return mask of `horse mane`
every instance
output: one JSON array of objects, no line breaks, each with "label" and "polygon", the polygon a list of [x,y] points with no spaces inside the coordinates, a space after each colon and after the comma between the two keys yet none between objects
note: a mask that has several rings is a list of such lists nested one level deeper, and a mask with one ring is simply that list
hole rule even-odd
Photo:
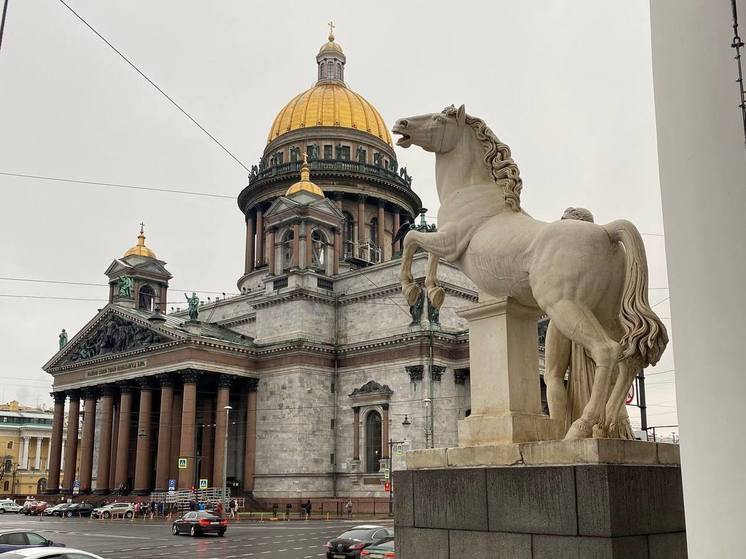
[{"label": "horse mane", "polygon": [[[520,211],[520,196],[522,185],[519,168],[511,156],[511,150],[505,143],[501,142],[483,120],[466,114],[465,123],[474,129],[476,137],[484,151],[483,160],[490,170],[492,177],[496,184],[504,186],[505,203],[514,211]],[[457,108],[452,105],[441,111],[448,116],[456,116]]]}]

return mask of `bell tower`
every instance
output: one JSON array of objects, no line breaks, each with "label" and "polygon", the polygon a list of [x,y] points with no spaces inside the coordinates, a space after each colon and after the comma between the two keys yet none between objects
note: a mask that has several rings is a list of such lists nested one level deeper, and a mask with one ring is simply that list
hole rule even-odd
[{"label": "bell tower", "polygon": [[344,67],[346,62],[346,58],[340,45],[335,42],[335,37],[333,32],[334,26],[333,22],[329,22],[330,32],[328,38],[328,42],[322,46],[316,58],[318,66],[318,76],[317,85],[325,83],[335,83],[344,85]]},{"label": "bell tower", "polygon": [[108,302],[132,309],[140,310],[148,313],[161,312],[165,314],[167,306],[168,283],[172,276],[165,267],[165,262],[158,259],[155,254],[145,243],[144,224],[141,223],[140,233],[137,238],[137,244],[125,252],[122,258],[114,260],[105,273],[109,279],[110,292]]}]

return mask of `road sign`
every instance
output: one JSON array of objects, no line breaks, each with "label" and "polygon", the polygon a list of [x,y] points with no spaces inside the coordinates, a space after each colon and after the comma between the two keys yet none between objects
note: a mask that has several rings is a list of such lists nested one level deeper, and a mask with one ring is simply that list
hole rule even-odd
[{"label": "road sign", "polygon": [[201,478],[200,480],[199,478],[199,488],[200,490],[204,490],[208,488],[208,479]]},{"label": "road sign", "polygon": [[179,457],[178,460],[178,469],[187,469],[188,459],[184,457]]},{"label": "road sign", "polygon": [[397,444],[395,447],[395,454],[399,456],[403,455],[404,453],[404,448],[402,444]]},{"label": "road sign", "polygon": [[635,386],[636,385],[632,384],[628,393],[625,400],[625,404],[629,405],[630,404],[631,404],[634,399],[635,395]]},{"label": "road sign", "polygon": [[385,468],[383,474],[384,472],[384,480],[389,480],[390,478],[390,470],[387,468]]},{"label": "road sign", "polygon": [[73,494],[78,495],[80,492],[80,481],[76,479],[75,481],[74,479],[73,490]]},{"label": "road sign", "polygon": [[390,481],[386,481],[384,485],[384,489],[386,492],[390,492],[391,490],[391,483]]},{"label": "road sign", "polygon": [[168,491],[175,491],[177,486],[177,480],[175,479],[169,479],[168,482]]}]

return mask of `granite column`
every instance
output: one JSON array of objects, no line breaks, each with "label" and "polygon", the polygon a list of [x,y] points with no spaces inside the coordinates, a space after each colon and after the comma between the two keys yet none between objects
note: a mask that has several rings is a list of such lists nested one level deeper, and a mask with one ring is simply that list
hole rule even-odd
[{"label": "granite column", "polygon": [[97,470],[96,494],[107,494],[110,490],[109,480],[111,453],[112,437],[113,405],[113,393],[111,387],[103,387],[101,390],[101,423],[99,431],[100,435]]},{"label": "granite column", "polygon": [[161,387],[157,451],[155,489],[157,491],[164,491],[168,489],[169,469],[172,429],[173,395],[173,379],[165,374],[159,380]]},{"label": "granite column", "polygon": [[93,455],[96,411],[96,405],[98,394],[95,389],[87,389],[83,391],[84,401],[84,411],[83,428],[81,442],[80,473],[80,494],[90,494],[92,490]]},{"label": "granite column", "polygon": [[47,493],[52,494],[59,493],[60,487],[60,477],[64,420],[64,409],[66,396],[64,392],[53,392],[54,404],[53,422],[49,453],[49,464]]},{"label": "granite column", "polygon": [[152,403],[152,392],[153,388],[148,378],[140,381],[140,400],[138,420],[134,485],[134,494],[143,495],[150,493],[151,455],[150,449],[151,443],[151,425]]},{"label": "granite column", "polygon": [[62,492],[68,494],[72,494],[76,474],[79,426],[80,404],[80,392],[74,391],[70,393],[70,401],[68,413],[67,438],[67,443],[65,451],[65,462],[63,474],[63,481]]}]

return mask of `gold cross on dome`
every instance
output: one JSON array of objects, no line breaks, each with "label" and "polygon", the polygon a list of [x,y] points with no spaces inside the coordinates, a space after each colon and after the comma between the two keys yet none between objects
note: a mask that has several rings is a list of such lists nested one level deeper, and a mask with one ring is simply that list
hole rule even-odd
[{"label": "gold cross on dome", "polygon": [[144,234],[144,224],[145,226],[144,222],[141,222],[140,225],[141,227],[140,234]]},{"label": "gold cross on dome", "polygon": [[328,24],[330,28],[330,40],[334,38],[333,30],[335,26],[332,20]]}]

